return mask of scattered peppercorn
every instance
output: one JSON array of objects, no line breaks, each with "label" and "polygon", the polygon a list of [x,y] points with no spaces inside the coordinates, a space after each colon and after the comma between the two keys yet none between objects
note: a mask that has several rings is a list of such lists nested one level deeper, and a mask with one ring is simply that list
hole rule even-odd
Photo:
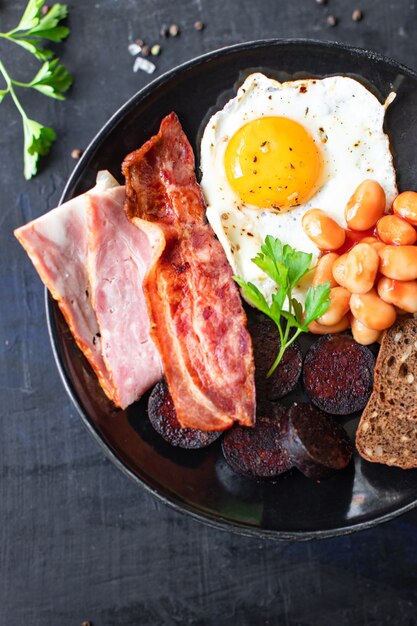
[{"label": "scattered peppercorn", "polygon": [[41,8],[41,14],[44,16],[49,12],[50,8],[48,5],[43,5]]},{"label": "scattered peppercorn", "polygon": [[93,626],[92,622],[88,621],[83,621],[81,625],[82,626]]},{"label": "scattered peppercorn", "polygon": [[164,26],[161,27],[160,31],[160,35],[163,37],[168,37],[169,33],[169,31],[168,27],[164,25]]},{"label": "scattered peppercorn", "polygon": [[330,14],[327,18],[327,25],[331,27],[333,27],[337,25],[337,19],[335,16],[331,15]]},{"label": "scattered peppercorn", "polygon": [[158,44],[156,44],[151,47],[150,52],[152,56],[157,56],[159,55],[161,50],[161,46]]},{"label": "scattered peppercorn", "polygon": [[145,45],[144,39],[143,41],[141,38],[137,38],[135,41],[135,44],[141,48]]},{"label": "scattered peppercorn", "polygon": [[194,26],[195,30],[200,31],[201,31],[205,28],[205,24],[201,21],[196,21],[194,24]]},{"label": "scattered peppercorn", "polygon": [[179,35],[179,29],[178,25],[174,24],[171,24],[169,28],[169,34],[171,37],[175,37]]},{"label": "scattered peppercorn", "polygon": [[363,14],[361,10],[359,9],[355,9],[352,14],[352,19],[353,21],[358,22],[362,20],[363,16]]},{"label": "scattered peppercorn", "polygon": [[71,156],[72,158],[77,160],[81,158],[82,154],[83,153],[81,149],[78,148],[74,148],[71,152]]},{"label": "scattered peppercorn", "polygon": [[147,45],[143,45],[141,48],[141,53],[143,57],[148,57],[150,53],[150,47]]},{"label": "scattered peppercorn", "polygon": [[327,4],[327,0],[316,0],[316,3],[319,5],[323,5]]}]

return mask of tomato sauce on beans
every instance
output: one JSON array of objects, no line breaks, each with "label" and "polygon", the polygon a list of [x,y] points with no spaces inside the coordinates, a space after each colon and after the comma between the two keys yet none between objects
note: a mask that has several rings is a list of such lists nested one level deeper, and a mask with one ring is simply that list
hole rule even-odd
[{"label": "tomato sauce on beans", "polygon": [[[398,312],[417,313],[417,192],[403,192],[397,196],[389,213],[385,213],[385,197],[382,187],[375,181],[367,180],[360,184],[350,199],[345,211],[348,228],[343,230],[331,218],[325,219],[322,211],[316,208],[306,219],[304,230],[309,235],[309,222],[320,221],[320,242],[315,241],[321,252],[313,282],[313,286],[330,281],[332,302],[327,313],[311,325],[310,332],[324,335],[327,327],[328,332],[338,333],[346,325],[351,326],[353,335],[357,342],[367,345],[377,339],[381,331],[392,324]],[[349,312],[344,310],[345,292],[351,293]],[[332,245],[327,249],[322,245],[327,241]],[[334,244],[337,239],[342,242],[338,248]]]}]

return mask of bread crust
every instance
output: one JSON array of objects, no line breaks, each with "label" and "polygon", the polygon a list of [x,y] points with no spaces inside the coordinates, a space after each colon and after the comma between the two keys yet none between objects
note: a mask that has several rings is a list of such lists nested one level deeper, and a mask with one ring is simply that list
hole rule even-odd
[{"label": "bread crust", "polygon": [[417,320],[409,316],[401,316],[391,328],[385,331],[376,363],[374,379],[374,388],[368,403],[363,411],[356,435],[356,446],[359,453],[366,460],[407,469],[417,468]]}]

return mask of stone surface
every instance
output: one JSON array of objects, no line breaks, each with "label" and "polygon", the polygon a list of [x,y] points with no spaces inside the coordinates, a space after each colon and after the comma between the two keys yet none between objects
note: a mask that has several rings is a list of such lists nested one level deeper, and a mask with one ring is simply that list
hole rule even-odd
[{"label": "stone surface", "polygon": [[[140,0],[87,0],[69,2],[71,37],[56,49],[76,80],[63,104],[32,93],[23,98],[33,118],[52,125],[60,136],[49,158],[43,161],[39,177],[25,183],[22,173],[22,137],[20,120],[9,98],[0,107],[2,121],[0,175],[2,193],[0,219],[0,622],[1,626],[74,626],[90,619],[94,626],[212,625],[284,624],[288,626],[412,625],[417,623],[417,510],[372,530],[349,536],[312,543],[276,543],[241,537],[211,529],[164,506],[129,482],[107,459],[83,427],[58,378],[46,330],[43,289],[30,263],[12,235],[12,229],[56,205],[74,163],[70,151],[84,148],[111,114],[151,78],[142,72],[135,73],[128,45],[140,37],[149,45],[161,43],[161,55],[152,58],[157,67],[152,79],[178,64],[204,52],[244,40],[273,37],[300,37],[338,41],[379,51],[411,66],[416,65],[417,41],[415,37],[416,7],[413,0],[363,0],[360,4],[331,0],[323,7],[314,0],[247,0],[225,2],[218,0]],[[0,41],[0,55],[21,81],[32,74],[36,65],[25,52]],[[19,0],[0,5],[1,31],[16,25],[26,2]],[[181,33],[176,38],[160,36],[161,27],[177,24]],[[356,7],[363,11],[363,21],[353,22],[351,16]],[[338,18],[335,28],[327,26],[327,15]],[[203,32],[193,28],[197,19],[205,23]]]}]

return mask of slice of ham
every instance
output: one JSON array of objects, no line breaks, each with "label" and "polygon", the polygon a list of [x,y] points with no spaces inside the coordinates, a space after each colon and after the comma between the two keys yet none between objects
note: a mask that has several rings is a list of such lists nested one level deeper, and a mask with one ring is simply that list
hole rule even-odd
[{"label": "slice of ham", "polygon": [[150,323],[141,281],[151,261],[152,253],[151,243],[145,234],[130,223],[123,210],[125,191],[107,172],[98,174],[98,184],[89,192],[66,203],[15,231],[16,236],[29,255],[38,273],[62,311],[77,344],[92,366],[105,393],[117,406],[124,408],[133,402],[162,377],[162,367],[159,355],[150,337]]},{"label": "slice of ham", "polygon": [[205,219],[205,207],[201,191],[194,174],[194,155],[176,115],[172,113],[163,120],[159,132],[139,149],[126,157],[122,169],[126,179],[126,211],[136,226],[155,234],[155,261],[145,279],[144,288],[151,320],[151,335],[161,355],[165,374],[181,426],[207,431],[228,429],[235,422],[248,426],[253,425],[255,412],[254,364],[251,340],[246,327],[246,316],[223,249]]},{"label": "slice of ham", "polygon": [[99,328],[92,304],[87,269],[87,227],[85,197],[82,195],[67,202],[14,231],[15,235],[28,254],[41,279],[57,302],[64,316],[75,341],[86,357],[96,374],[100,384],[107,396],[112,400],[114,393],[114,388],[102,356]]},{"label": "slice of ham", "polygon": [[123,210],[125,195],[124,187],[118,187],[108,191],[104,194],[96,188],[87,194],[88,252],[88,269],[90,281],[90,292],[101,335],[102,354],[113,383],[114,389],[113,402],[124,409],[140,397],[163,376],[161,360],[158,352],[150,336],[150,322],[142,287],[143,278],[149,267],[152,259],[152,249],[146,234],[131,223]]},{"label": "slice of ham", "polygon": [[108,397],[113,399],[114,389],[102,356],[100,334],[90,295],[90,288],[87,271],[87,222],[84,196],[79,196],[15,230],[14,234],[27,252],[41,279],[48,289],[60,308],[79,348],[85,355],[96,374],[101,386]]}]

